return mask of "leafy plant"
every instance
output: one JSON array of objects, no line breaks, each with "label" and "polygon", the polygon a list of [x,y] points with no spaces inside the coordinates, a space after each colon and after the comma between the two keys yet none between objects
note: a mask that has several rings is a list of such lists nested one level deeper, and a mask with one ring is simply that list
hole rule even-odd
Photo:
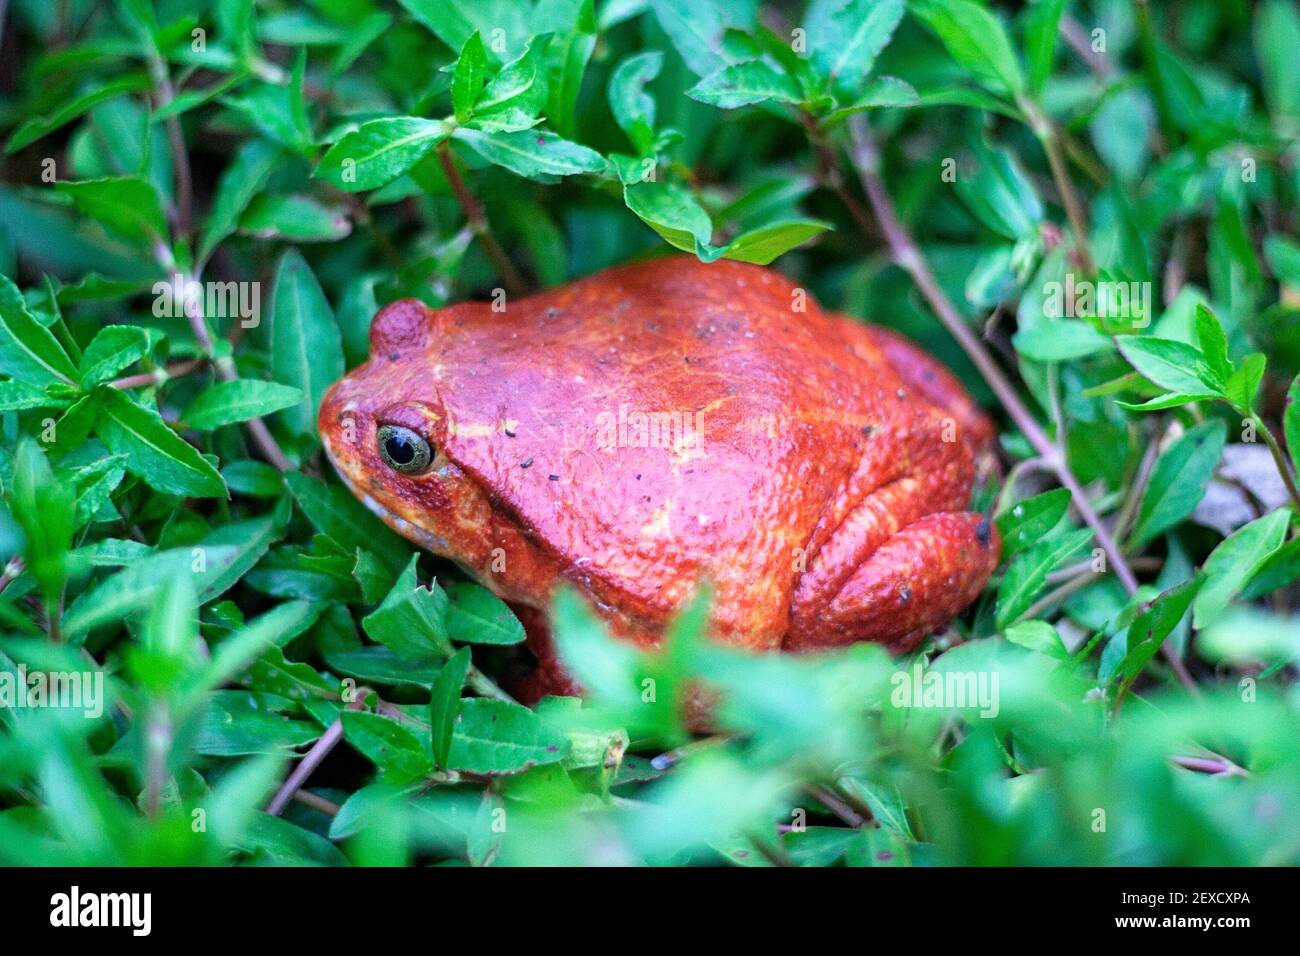
[{"label": "leafy plant", "polygon": [[[1300,860],[1296,472],[1300,465],[1300,93],[1296,2],[1162,4],[1044,0],[1025,5],[956,0],[812,0],[796,11],[746,0],[369,0],[65,3],[13,0],[3,23],[5,164],[0,186],[0,622],[0,862],[85,864],[720,863],[745,865],[1074,864],[1293,864]],[[870,645],[818,656],[752,656],[705,639],[707,597],[692,604],[655,650],[615,642],[576,594],[560,594],[552,614],[561,654],[589,694],[523,707],[504,691],[526,630],[499,598],[393,534],[328,472],[314,420],[324,389],[368,353],[368,322],[381,305],[411,295],[435,307],[505,289],[513,296],[667,250],[780,266],[827,305],[901,330],[945,360],[998,419],[1001,445],[973,505],[992,514],[1003,540],[1003,565],[971,612],[902,661]],[[103,694],[73,707],[35,706],[30,676],[102,679]],[[926,689],[971,679],[997,691],[927,704]],[[710,736],[689,719],[702,691],[713,701]]]}]

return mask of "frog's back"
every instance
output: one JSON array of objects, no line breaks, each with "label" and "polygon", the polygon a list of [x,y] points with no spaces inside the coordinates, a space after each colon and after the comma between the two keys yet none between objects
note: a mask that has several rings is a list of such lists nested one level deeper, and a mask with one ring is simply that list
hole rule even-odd
[{"label": "frog's back", "polygon": [[785,624],[768,618],[787,604],[800,555],[829,501],[859,468],[864,454],[888,455],[888,443],[864,438],[910,413],[899,401],[900,380],[862,328],[824,314],[810,296],[775,272],[741,264],[676,258],[614,269],[493,311],[486,305],[463,306],[438,313],[431,349],[436,385],[448,418],[446,440],[450,456],[481,479],[538,539],[551,547],[595,592],[612,587],[624,608],[631,596],[649,620],[679,605],[705,572],[719,592],[719,607],[734,607],[736,629],[757,635]]}]

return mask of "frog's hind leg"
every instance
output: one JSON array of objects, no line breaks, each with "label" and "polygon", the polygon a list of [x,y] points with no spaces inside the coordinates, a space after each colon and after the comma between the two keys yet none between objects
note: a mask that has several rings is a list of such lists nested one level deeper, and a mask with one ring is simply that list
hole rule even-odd
[{"label": "frog's hind leg", "polygon": [[885,643],[898,652],[908,650],[933,629],[950,620],[977,597],[998,563],[999,543],[996,528],[982,515],[966,512],[943,512],[926,515],[906,525],[881,544],[853,573],[808,626],[789,632],[784,645],[786,649],[809,650],[864,641]]},{"label": "frog's hind leg", "polygon": [[992,421],[971,398],[964,386],[944,365],[901,334],[881,326],[865,325],[865,330],[872,341],[884,354],[905,385],[913,389],[926,401],[954,419],[964,437],[969,439],[977,450],[988,447],[995,436],[995,429]]}]

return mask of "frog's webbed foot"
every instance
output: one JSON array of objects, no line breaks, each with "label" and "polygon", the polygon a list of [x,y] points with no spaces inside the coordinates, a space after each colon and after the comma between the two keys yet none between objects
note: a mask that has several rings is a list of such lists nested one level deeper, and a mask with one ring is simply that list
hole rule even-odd
[{"label": "frog's webbed foot", "polygon": [[999,543],[996,528],[982,515],[966,512],[941,512],[917,519],[893,534],[854,570],[836,594],[802,627],[790,631],[784,645],[786,649],[805,650],[868,641],[889,644],[893,650],[907,650],[933,629],[955,616],[976,598],[998,563]]}]

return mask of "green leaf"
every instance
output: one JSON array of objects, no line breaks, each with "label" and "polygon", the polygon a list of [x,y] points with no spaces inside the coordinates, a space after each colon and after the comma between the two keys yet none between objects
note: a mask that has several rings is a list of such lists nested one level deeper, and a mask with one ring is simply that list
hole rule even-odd
[{"label": "green leaf", "polygon": [[712,236],[712,223],[707,213],[687,190],[673,183],[656,181],[628,184],[624,185],[624,198],[626,206],[675,248],[693,253],[699,246],[707,246]]},{"label": "green leaf", "polygon": [[598,173],[604,170],[606,163],[600,154],[588,148],[566,140],[548,131],[537,130],[485,133],[476,129],[460,128],[453,133],[454,138],[463,143],[485,160],[526,178],[549,176],[567,176],[585,173]]},{"label": "green leaf", "polygon": [[[830,89],[846,92],[850,98],[855,97],[863,81],[871,71],[879,54],[888,44],[904,13],[903,0],[851,0],[838,6],[823,25],[823,15],[817,10],[809,10],[814,17],[809,24],[810,36],[814,37],[813,57],[820,73],[828,79]],[[820,7],[836,5],[817,4]]]},{"label": "green leaf", "polygon": [[124,76],[112,81],[94,84],[93,89],[62,104],[56,109],[42,116],[26,119],[12,135],[4,148],[7,154],[15,152],[86,113],[96,106],[123,95],[148,89],[150,85],[148,78],[141,74]]},{"label": "green leaf", "polygon": [[467,122],[486,81],[489,63],[486,51],[479,33],[475,31],[465,43],[455,64],[452,82],[452,99],[455,118],[462,125]]},{"label": "green leaf", "polygon": [[1276,116],[1300,120],[1300,65],[1295,52],[1300,48],[1300,14],[1291,0],[1267,0],[1256,9],[1253,19],[1254,35],[1257,60],[1262,75],[1265,98],[1271,112]]},{"label": "green leaf", "polygon": [[1012,563],[999,586],[995,614],[995,625],[1000,630],[1004,630],[1028,610],[1045,583],[1048,574],[1087,543],[1093,533],[1088,529],[1076,529],[1059,534],[1029,549]]},{"label": "green leaf", "polygon": [[849,116],[871,109],[894,108],[913,108],[920,105],[920,99],[916,90],[909,84],[895,77],[882,76],[867,83],[857,98],[833,110],[821,121],[822,129],[830,129]]},{"label": "green leaf", "polygon": [[517,704],[491,699],[473,698],[462,700],[460,713],[455,722],[448,760],[449,766],[457,770],[488,774],[515,773],[534,766],[560,762],[567,755],[569,743],[565,735],[545,724],[536,713]]},{"label": "green leaf", "polygon": [[263,193],[252,200],[238,224],[241,232],[262,239],[278,239],[290,242],[326,242],[335,241],[349,235],[352,229],[351,221],[343,210],[328,206],[309,196],[300,194],[284,195]]},{"label": "green leaf", "polygon": [[279,146],[264,139],[252,139],[243,144],[219,179],[198,252],[199,261],[206,261],[214,249],[228,236],[236,232],[241,216],[253,198],[260,194],[282,155]]},{"label": "green leaf", "polygon": [[344,371],[341,336],[332,311],[320,285],[310,267],[296,249],[290,249],[282,257],[276,272],[272,294],[270,341],[272,375],[277,381],[301,389],[304,398],[295,407],[280,413],[280,419],[295,436],[316,436],[316,413],[326,390]]},{"label": "green leaf", "polygon": [[1087,322],[1076,319],[1053,319],[1049,318],[1016,332],[1012,337],[1014,348],[1024,357],[1037,362],[1069,362],[1110,351],[1113,347],[1110,339],[1099,332]]},{"label": "green leaf", "polygon": [[704,76],[734,61],[736,57],[728,50],[724,42],[724,35],[727,25],[722,12],[727,9],[723,4],[708,0],[652,0],[650,4],[661,26],[688,67],[698,76]]},{"label": "green leaf", "polygon": [[1300,289],[1300,243],[1280,234],[1271,234],[1264,240],[1264,252],[1270,267],[1279,283]]},{"label": "green leaf", "polygon": [[1224,385],[1223,392],[1226,399],[1240,414],[1248,416],[1253,414],[1253,408],[1266,368],[1266,355],[1257,352],[1245,356],[1238,367],[1229,377]]},{"label": "green leaf", "polygon": [[533,38],[521,56],[502,68],[481,93],[472,111],[472,122],[486,132],[509,132],[527,129],[536,124],[547,99],[546,73],[543,58],[550,36]]},{"label": "green leaf", "polygon": [[910,0],[909,9],[935,33],[954,59],[973,74],[980,84],[993,92],[1016,97],[1024,90],[1025,82],[1019,62],[1001,23],[993,13],[971,0]]},{"label": "green leaf", "polygon": [[125,616],[148,606],[155,598],[161,584],[180,571],[196,574],[195,589],[201,602],[214,597],[212,584],[225,576],[238,560],[240,549],[233,546],[214,546],[204,548],[206,571],[193,572],[195,555],[190,547],[155,553],[133,559],[121,570],[81,594],[69,608],[63,622],[65,634],[75,635],[119,620]]},{"label": "green leaf", "polygon": [[1040,96],[1051,73],[1061,18],[1066,5],[1066,0],[1038,0],[1030,6],[1025,22],[1025,41],[1028,72],[1027,84],[1030,94]]},{"label": "green leaf", "polygon": [[328,485],[300,472],[287,472],[283,478],[301,511],[321,533],[328,536],[350,554],[361,548],[376,554],[394,577],[407,568],[411,559],[411,550],[402,539],[346,490],[336,484]]},{"label": "green leaf", "polygon": [[22,382],[38,386],[60,381],[70,385],[77,380],[77,372],[73,363],[50,330],[37,321],[28,309],[20,291],[7,277],[0,276],[0,371]]},{"label": "green leaf", "polygon": [[727,66],[705,77],[687,92],[689,97],[704,103],[726,109],[730,109],[771,100],[788,103],[799,103],[803,97],[795,81],[761,61],[755,60]]},{"label": "green leaf", "polygon": [[208,430],[266,415],[297,404],[302,400],[302,391],[297,388],[259,380],[242,379],[218,382],[201,392],[181,415],[181,420],[194,429]]},{"label": "green leaf", "polygon": [[102,179],[55,183],[57,193],[68,196],[80,212],[98,221],[110,230],[128,241],[153,244],[163,242],[167,234],[166,222],[158,192],[152,182],[136,177],[122,177]]},{"label": "green leaf", "polygon": [[1200,350],[1206,365],[1217,379],[1220,388],[1232,374],[1233,367],[1228,355],[1228,345],[1226,335],[1216,316],[1203,304],[1197,302],[1195,314],[1195,329]]},{"label": "green leaf", "polygon": [[431,685],[430,717],[432,754],[437,767],[447,768],[455,721],[460,711],[462,691],[471,660],[470,649],[462,648],[449,658]]},{"label": "green leaf", "polygon": [[262,655],[266,648],[271,645],[282,647],[309,628],[319,616],[321,607],[305,601],[292,601],[281,604],[261,615],[227,637],[214,650],[210,661],[199,677],[197,689],[201,692],[215,689],[232,680]]},{"label": "green leaf", "polygon": [[524,627],[505,602],[483,586],[467,582],[455,582],[448,585],[446,590],[450,603],[447,608],[446,625],[449,638],[461,642],[504,645],[521,643],[525,638]]},{"label": "green leaf", "polygon": [[1212,381],[1206,371],[1201,354],[1197,349],[1181,341],[1144,336],[1129,336],[1116,337],[1117,346],[1126,359],[1148,380],[1171,391],[1188,395],[1221,395],[1221,385]]},{"label": "green leaf", "polygon": [[52,398],[45,389],[17,381],[0,381],[0,412],[16,411],[40,408],[54,408],[63,407],[66,403],[65,399]]},{"label": "green leaf", "polygon": [[45,455],[36,442],[25,437],[19,441],[13,463],[13,473],[8,498],[10,512],[23,530],[25,538],[24,555],[27,567],[37,580],[42,596],[49,608],[57,607],[67,576],[67,556],[73,534],[74,504],[72,496],[62,482],[56,479]]},{"label": "green leaf", "polygon": [[83,389],[88,390],[107,381],[132,364],[149,354],[159,337],[155,330],[132,326],[121,325],[101,329],[82,354],[78,378]]},{"label": "green leaf", "polygon": [[1153,600],[1148,608],[1130,623],[1126,636],[1126,652],[1114,675],[1121,677],[1124,687],[1130,685],[1141,673],[1179,623],[1203,585],[1203,576],[1199,575],[1163,593]]},{"label": "green leaf", "polygon": [[828,223],[815,220],[789,220],[769,224],[743,233],[722,248],[722,254],[724,258],[762,265],[766,265],[785,253],[833,227]]},{"label": "green leaf", "polygon": [[1015,156],[1007,149],[991,147],[978,138],[972,138],[970,145],[974,168],[966,175],[958,175],[955,185],[957,194],[978,220],[991,230],[1009,239],[1020,240],[1035,236],[1043,219],[1043,208],[1031,181],[1021,168]]},{"label": "green leaf", "polygon": [[404,116],[372,120],[346,134],[329,149],[313,174],[344,191],[353,192],[378,188],[395,179],[413,167],[440,142],[450,134],[453,126],[443,121]]},{"label": "green leaf", "polygon": [[399,786],[421,780],[433,771],[432,759],[414,732],[395,721],[378,714],[346,711],[341,715],[345,739],[363,755],[381,769],[383,782]]},{"label": "green leaf", "polygon": [[1292,512],[1284,509],[1272,512],[1240,528],[1216,547],[1203,565],[1205,584],[1195,600],[1193,622],[1198,631],[1213,621],[1250,580],[1255,573],[1283,543]]},{"label": "green leaf", "polygon": [[96,434],[112,452],[125,455],[127,470],[141,478],[149,486],[165,493],[193,497],[227,497],[226,486],[217,469],[194,448],[175,434],[156,411],[138,404],[117,389],[104,387],[98,391],[99,413],[95,428]]},{"label": "green leaf", "polygon": [[1131,538],[1131,549],[1137,550],[1190,515],[1201,499],[1223,452],[1226,440],[1226,427],[1222,421],[1212,420],[1193,427],[1159,457],[1146,488]]},{"label": "green leaf", "polygon": [[1003,556],[1008,557],[1030,546],[1038,543],[1058,525],[1067,512],[1072,497],[1068,489],[1057,488],[1019,502],[995,518],[1001,539]]},{"label": "green leaf", "polygon": [[400,657],[419,663],[445,659],[452,653],[447,630],[447,597],[434,581],[428,589],[417,585],[416,565],[419,555],[413,555],[381,606],[362,620],[362,627],[372,639],[388,647]]},{"label": "green leaf", "polygon": [[1197,393],[1173,393],[1159,396],[1143,403],[1132,403],[1120,400],[1115,401],[1119,407],[1134,411],[1154,411],[1183,406],[1190,403],[1201,401],[1219,399],[1220,395],[1207,392]]},{"label": "green leaf", "polygon": [[1010,642],[1061,660],[1069,659],[1070,655],[1055,627],[1044,621],[1032,620],[1011,625],[1005,632],[1005,637]]},{"label": "green leaf", "polygon": [[650,152],[655,138],[656,106],[654,99],[645,90],[645,86],[661,73],[664,55],[658,51],[648,51],[631,55],[622,60],[612,73],[608,87],[608,98],[613,116],[639,154],[644,155]]}]

